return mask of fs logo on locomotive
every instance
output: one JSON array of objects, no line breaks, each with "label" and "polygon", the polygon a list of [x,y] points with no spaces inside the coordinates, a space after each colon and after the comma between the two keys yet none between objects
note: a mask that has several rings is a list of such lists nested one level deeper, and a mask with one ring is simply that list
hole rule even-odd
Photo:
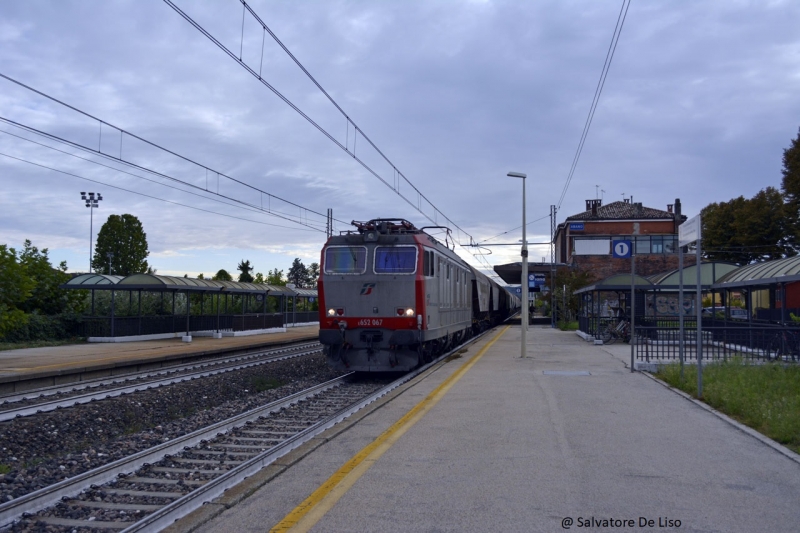
[{"label": "fs logo on locomotive", "polygon": [[361,289],[360,295],[369,295],[371,294],[373,289],[376,285],[376,283],[364,283],[364,284]]}]

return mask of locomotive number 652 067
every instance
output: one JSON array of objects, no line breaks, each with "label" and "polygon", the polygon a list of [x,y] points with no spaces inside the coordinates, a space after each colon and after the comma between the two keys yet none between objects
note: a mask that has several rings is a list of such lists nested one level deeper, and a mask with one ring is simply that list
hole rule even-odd
[{"label": "locomotive number 652 067", "polygon": [[358,321],[358,326],[381,326],[383,322],[383,319],[362,319]]}]

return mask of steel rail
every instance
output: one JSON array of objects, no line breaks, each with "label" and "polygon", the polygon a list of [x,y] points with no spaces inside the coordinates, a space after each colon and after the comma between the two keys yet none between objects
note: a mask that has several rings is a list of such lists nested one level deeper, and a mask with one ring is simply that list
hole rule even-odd
[{"label": "steel rail", "polygon": [[[58,394],[71,393],[87,389],[117,384],[139,379],[144,379],[181,372],[197,368],[201,368],[211,365],[225,364],[267,355],[285,353],[320,346],[318,342],[302,342],[264,350],[224,355],[196,361],[179,363],[168,365],[155,369],[73,382],[65,384],[36,388],[6,395],[0,395],[0,409],[8,404],[37,399]],[[160,361],[144,362],[139,360],[130,363],[130,367],[144,364],[156,363]],[[26,380],[21,380],[17,383],[24,383]]]},{"label": "steel rail", "polygon": [[351,406],[345,408],[259,455],[249,460],[176,500],[123,530],[122,533],[133,533],[158,531],[168,526],[221,495],[227,490],[235,486],[281,457],[373,402],[436,365],[448,357],[480,339],[489,331],[479,334],[427,364],[406,374]]},{"label": "steel rail", "polygon": [[274,412],[339,385],[353,373],[349,373],[329,381],[291,395],[261,407],[254,409],[231,418],[124,458],[20,497],[14,500],[0,504],[0,527],[4,527],[12,523],[26,513],[33,513],[58,503],[62,498],[71,496],[94,485],[101,485],[109,482],[121,475],[129,474],[148,464],[156,462],[170,455],[176,454],[209,439],[271,412]]},{"label": "steel rail", "polygon": [[127,394],[175,384],[224,373],[307,355],[314,353],[319,349],[311,349],[311,350],[278,355],[273,355],[257,361],[243,362],[237,362],[232,364],[222,363],[223,366],[180,375],[157,380],[114,388],[95,391],[88,393],[12,409],[0,412],[0,422],[33,415],[92,402],[98,400],[111,398]]},{"label": "steel rail", "polygon": [[[30,514],[38,512],[61,502],[69,502],[76,494],[125,477],[141,468],[181,453],[265,416],[303,401],[339,386],[354,372],[345,375],[192,433],[90,471],[0,505],[0,529]],[[178,519],[187,515],[266,466],[398,387],[431,369],[450,356],[483,337],[486,331],[472,338],[429,363],[407,374],[330,415],[226,472],[134,523],[104,523],[87,521],[86,527],[110,527],[120,529],[128,525],[124,532],[156,531],[168,526]],[[42,519],[47,523],[56,526],[75,527],[74,521],[52,517]],[[151,506],[135,504],[138,509]],[[120,504],[121,509],[129,508],[124,504]]]}]

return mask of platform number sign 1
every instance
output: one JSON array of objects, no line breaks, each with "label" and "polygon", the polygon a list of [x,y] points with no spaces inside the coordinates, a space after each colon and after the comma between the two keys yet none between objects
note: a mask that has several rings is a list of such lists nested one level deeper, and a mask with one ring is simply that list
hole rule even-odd
[{"label": "platform number sign 1", "polygon": [[618,241],[612,241],[612,254],[614,258],[627,258],[631,257],[631,241],[623,240]]}]

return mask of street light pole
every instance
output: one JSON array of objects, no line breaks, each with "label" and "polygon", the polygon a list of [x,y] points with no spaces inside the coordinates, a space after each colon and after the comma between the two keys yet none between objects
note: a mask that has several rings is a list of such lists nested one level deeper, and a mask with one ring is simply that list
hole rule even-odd
[{"label": "street light pole", "polygon": [[522,298],[521,307],[521,358],[526,357],[526,352],[528,321],[528,307],[529,303],[528,280],[528,254],[526,234],[526,194],[525,190],[526,174],[514,172],[509,172],[506,176],[522,179],[523,188],[522,197],[522,247],[521,252],[522,262],[521,285],[521,294]]},{"label": "street light pole", "polygon": [[96,196],[94,192],[81,192],[81,196],[87,208],[90,208],[90,242],[89,265],[89,273],[92,273],[92,255],[93,233],[93,209],[99,206],[99,201],[103,200],[102,195],[98,192]]}]

